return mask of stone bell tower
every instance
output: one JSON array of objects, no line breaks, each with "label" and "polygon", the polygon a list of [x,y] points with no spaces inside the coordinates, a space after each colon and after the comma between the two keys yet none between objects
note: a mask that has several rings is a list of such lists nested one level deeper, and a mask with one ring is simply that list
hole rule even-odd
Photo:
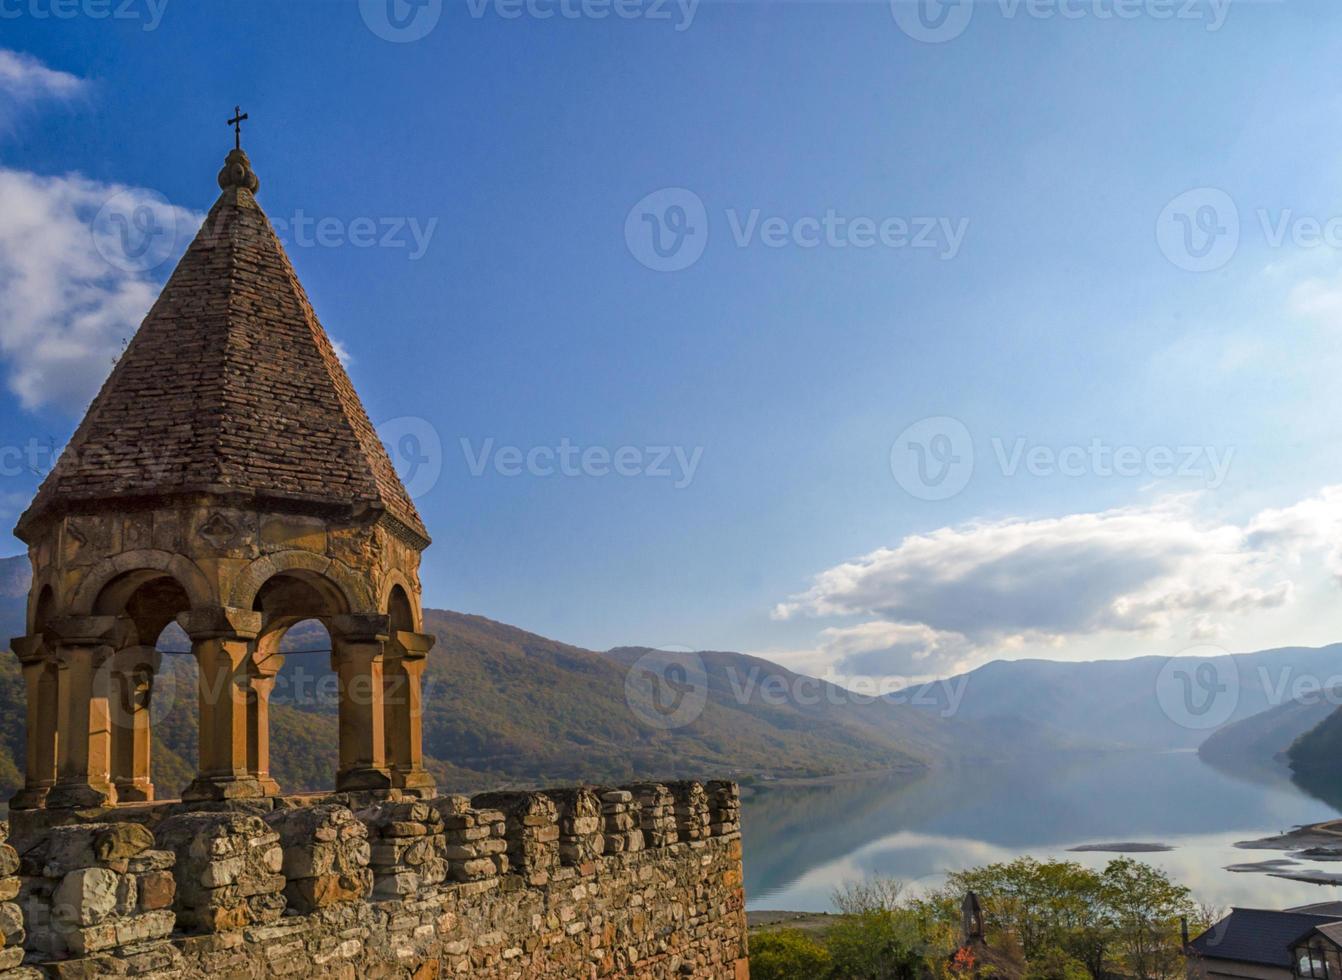
[{"label": "stone bell tower", "polygon": [[234,799],[278,794],[270,774],[269,707],[285,632],[300,621],[317,618],[331,634],[340,697],[337,789],[427,795],[434,789],[421,759],[421,677],[433,639],[421,631],[419,559],[430,539],[255,196],[260,183],[241,147],[230,152],[217,178],[222,194],[14,532],[28,545],[33,571],[27,635],[13,641],[28,688],[26,783],[10,804],[17,809],[96,806],[155,798],[150,778],[150,717],[159,633],[173,621],[187,631],[199,669],[199,773],[182,795],[188,799]]}]

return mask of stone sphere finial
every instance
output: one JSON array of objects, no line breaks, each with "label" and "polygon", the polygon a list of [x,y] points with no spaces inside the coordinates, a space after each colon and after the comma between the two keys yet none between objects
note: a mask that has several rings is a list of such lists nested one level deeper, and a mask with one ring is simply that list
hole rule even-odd
[{"label": "stone sphere finial", "polygon": [[259,180],[253,171],[249,160],[245,152],[240,149],[235,149],[229,152],[224,165],[218,175],[218,182],[221,189],[238,188],[244,188],[254,193],[259,189]]}]

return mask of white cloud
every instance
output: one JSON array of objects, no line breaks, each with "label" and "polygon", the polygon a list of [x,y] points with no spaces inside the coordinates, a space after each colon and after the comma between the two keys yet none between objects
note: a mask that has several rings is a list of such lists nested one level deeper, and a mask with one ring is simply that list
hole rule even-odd
[{"label": "white cloud", "polygon": [[78,415],[96,391],[124,342],[132,335],[158,293],[162,280],[202,217],[174,206],[151,190],[99,183],[76,175],[46,177],[0,167],[0,328],[0,354],[8,368],[7,384],[27,409],[50,405]]},{"label": "white cloud", "polygon": [[974,644],[962,633],[951,630],[937,630],[923,623],[903,623],[874,620],[847,627],[829,627],[820,632],[820,648],[826,659],[852,674],[914,678],[957,672],[972,666]]},{"label": "white cloud", "polygon": [[1342,315],[1342,281],[1337,278],[1314,277],[1302,280],[1292,287],[1288,296],[1288,308],[1292,313],[1319,320],[1325,320],[1336,323]]},{"label": "white cloud", "polygon": [[40,101],[67,100],[78,96],[85,90],[86,82],[76,76],[46,67],[37,59],[22,53],[0,48],[0,126],[12,122],[16,112]]},{"label": "white cloud", "polygon": [[1045,519],[980,522],[919,534],[819,573],[809,589],[776,606],[777,619],[812,617],[840,620],[818,635],[816,660],[841,671],[877,675],[943,676],[1032,647],[1056,648],[1099,637],[1176,637],[1197,642],[1223,635],[1227,623],[1251,619],[1291,603],[1298,585],[1312,585],[1319,563],[1302,560],[1314,555],[1342,581],[1342,487],[1331,487],[1290,507],[1263,511],[1241,526],[1202,517],[1197,496],[1169,498],[1150,505]]}]

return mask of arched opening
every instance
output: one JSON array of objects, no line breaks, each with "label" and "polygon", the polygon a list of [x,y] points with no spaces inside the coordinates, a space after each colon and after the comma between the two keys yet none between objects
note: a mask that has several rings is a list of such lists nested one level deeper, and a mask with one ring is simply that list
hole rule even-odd
[{"label": "arched opening", "polygon": [[415,625],[413,607],[407,594],[399,584],[392,588],[389,598],[388,611],[392,630],[414,631]]},{"label": "arched opening", "polygon": [[282,663],[275,676],[270,706],[270,774],[288,792],[310,792],[328,789],[334,785],[338,761],[338,719],[339,699],[337,677],[331,668],[332,640],[327,626],[320,619],[306,619],[283,629],[275,640]]},{"label": "arched opening", "polygon": [[33,606],[32,617],[32,628],[28,631],[32,634],[42,634],[50,624],[51,619],[55,609],[55,593],[51,585],[44,585],[41,590]]},{"label": "arched opening", "polygon": [[56,610],[55,590],[48,584],[40,589],[29,611],[30,627],[29,636],[14,641],[14,651],[18,654],[26,693],[26,715],[19,733],[23,741],[24,776],[23,789],[13,797],[11,805],[19,809],[40,806],[56,781],[58,742],[56,720],[58,716],[58,681],[46,634]]},{"label": "arched opening", "polygon": [[[102,676],[96,679],[90,739],[106,739],[109,774],[119,802],[145,801],[155,799],[154,769],[158,769],[169,787],[181,786],[183,740],[189,745],[196,728],[194,711],[184,723],[181,716],[195,703],[194,691],[188,686],[190,672],[176,665],[171,669],[170,686],[160,691],[164,640],[180,646],[184,639],[175,618],[192,604],[185,588],[172,577],[156,569],[130,571],[108,582],[94,602],[94,614],[120,617],[123,627],[120,646],[98,672]],[[157,716],[176,722],[171,741],[159,738],[162,763],[154,766],[154,721]],[[106,733],[98,730],[99,704],[105,698]]]},{"label": "arched opening", "polygon": [[416,623],[413,605],[404,588],[398,584],[389,592],[387,613],[389,639],[384,681],[384,719],[386,754],[393,784],[404,789],[427,789],[433,784],[423,767],[422,728],[423,713],[422,678],[428,646],[426,638],[415,632]]},{"label": "arched opening", "polygon": [[159,795],[179,795],[196,775],[199,746],[198,666],[192,652],[190,639],[180,625],[174,622],[168,624],[157,637],[155,646],[160,656],[159,667],[153,682],[153,696],[150,709],[151,729],[151,775]]},{"label": "arched opening", "polygon": [[338,680],[330,668],[334,645],[330,628],[335,618],[349,613],[348,601],[338,586],[318,573],[294,568],[271,577],[257,590],[252,609],[263,616],[263,625],[252,660],[247,698],[248,767],[267,793],[277,793],[282,784],[290,793],[327,789],[334,784],[338,768],[339,706]]}]

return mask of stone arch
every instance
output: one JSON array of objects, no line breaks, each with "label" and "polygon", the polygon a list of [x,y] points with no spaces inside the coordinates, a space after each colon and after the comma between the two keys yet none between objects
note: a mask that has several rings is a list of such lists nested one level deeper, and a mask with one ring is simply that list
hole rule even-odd
[{"label": "stone arch", "polygon": [[188,596],[192,608],[200,608],[216,603],[215,591],[201,569],[193,562],[182,556],[159,550],[146,549],[122,553],[101,561],[87,574],[76,588],[70,603],[70,611],[76,615],[91,615],[105,589],[116,580],[130,573],[158,573],[172,577]]},{"label": "stone arch", "polygon": [[105,723],[97,737],[106,740],[107,775],[118,801],[148,801],[156,797],[151,775],[151,704],[162,657],[157,643],[164,630],[183,614],[205,606],[213,593],[202,586],[204,575],[189,559],[158,560],[131,552],[112,560],[112,576],[93,575],[80,586],[89,592],[80,599],[93,618],[118,620],[116,649],[96,667],[99,678],[99,699],[105,706],[98,709]]},{"label": "stone arch", "polygon": [[363,577],[353,574],[342,564],[329,558],[300,550],[287,550],[264,556],[251,562],[238,577],[230,592],[227,605],[242,609],[252,609],[262,588],[275,577],[287,573],[308,573],[334,585],[343,597],[347,612],[366,613],[375,612],[371,588]]},{"label": "stone arch", "polygon": [[413,631],[421,631],[423,618],[419,591],[402,571],[393,568],[384,578],[379,599],[379,608],[391,615],[392,611],[393,596],[399,592],[409,605],[411,622],[407,625],[400,622],[395,622],[395,628]]}]

